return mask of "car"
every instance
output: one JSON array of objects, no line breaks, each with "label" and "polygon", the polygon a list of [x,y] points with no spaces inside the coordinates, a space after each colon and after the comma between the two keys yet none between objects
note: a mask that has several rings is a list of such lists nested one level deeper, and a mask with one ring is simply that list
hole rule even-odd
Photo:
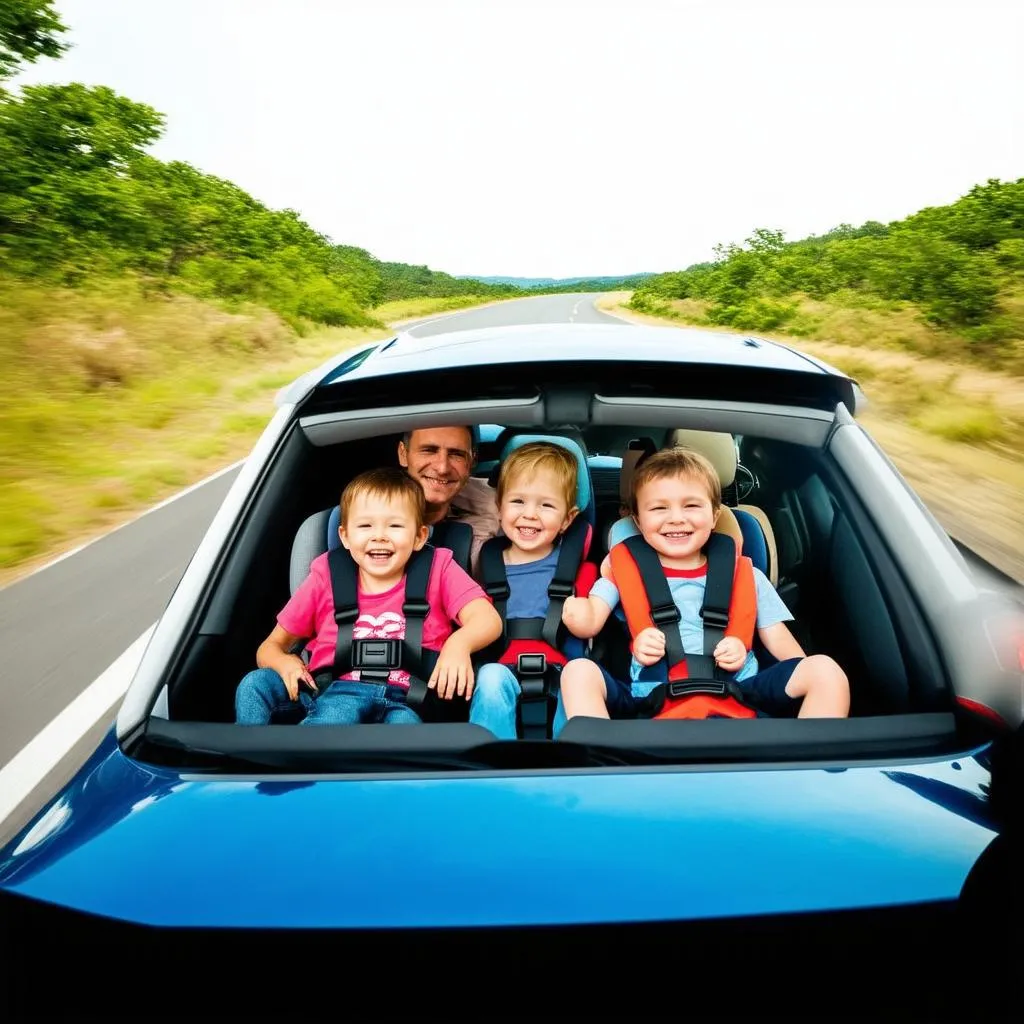
[{"label": "car", "polygon": [[[1019,600],[984,583],[857,419],[866,399],[856,381],[825,363],[770,339],[637,325],[542,324],[391,338],[342,353],[280,391],[275,412],[209,527],[152,634],[114,723],[86,763],[0,852],[0,893],[10,1005],[26,1014],[66,1004],[80,1014],[303,1016],[315,1004],[338,1017],[442,1014],[477,1019],[676,1016],[694,1012],[914,1018],[992,1012],[1011,981],[1005,952],[1019,936],[1019,824],[1018,744],[1024,711],[1024,647]],[[502,741],[458,716],[411,726],[245,727],[233,723],[233,692],[313,554],[329,545],[322,525],[348,479],[370,467],[396,464],[396,439],[409,429],[459,422],[479,427],[477,475],[491,479],[516,437],[570,438],[582,456],[593,559],[600,563],[622,515],[622,489],[645,450],[685,442],[715,460],[741,548],[759,563],[795,615],[794,631],[808,651],[832,654],[851,680],[848,719],[570,720],[559,734]],[[315,521],[313,552],[295,541]]]}]

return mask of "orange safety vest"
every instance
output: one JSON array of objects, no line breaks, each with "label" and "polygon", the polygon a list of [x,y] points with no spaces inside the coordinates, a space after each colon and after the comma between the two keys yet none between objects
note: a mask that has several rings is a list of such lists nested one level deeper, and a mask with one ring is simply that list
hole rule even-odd
[{"label": "orange safety vest", "polygon": [[688,655],[683,651],[678,625],[680,613],[673,600],[664,571],[655,551],[637,534],[614,545],[609,554],[614,581],[619,593],[631,637],[635,639],[644,628],[655,627],[665,632],[669,682],[658,688],[646,703],[652,718],[684,718],[701,719],[713,716],[754,718],[757,712],[738,699],[738,688],[728,675],[717,669],[711,656],[714,647],[724,634],[737,636],[751,650],[757,618],[756,587],[751,559],[737,554],[734,539],[723,534],[712,534],[709,540],[705,600],[701,611],[705,634],[704,655]]}]

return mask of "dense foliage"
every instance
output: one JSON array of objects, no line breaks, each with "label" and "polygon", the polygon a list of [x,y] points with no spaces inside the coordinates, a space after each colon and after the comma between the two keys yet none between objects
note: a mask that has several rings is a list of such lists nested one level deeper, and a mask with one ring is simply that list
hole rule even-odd
[{"label": "dense foliage", "polygon": [[[422,296],[516,293],[516,288],[463,281],[419,267],[380,262],[363,249],[334,244],[291,210],[271,210],[237,186],[181,162],[160,162],[145,151],[163,133],[164,117],[150,107],[118,95],[109,88],[69,84],[25,87],[19,94],[0,91],[0,265],[11,275],[71,286],[113,273],[136,272],[155,288],[188,292],[200,297],[255,302],[273,309],[297,326],[306,320],[333,325],[372,323],[372,309],[383,301]],[[55,37],[63,28],[46,1],[0,0],[0,70],[40,55],[56,56],[64,46]]]},{"label": "dense foliage", "polygon": [[929,323],[958,331],[969,343],[994,352],[1020,337],[1021,324],[1008,311],[1006,300],[1014,300],[1024,283],[1024,179],[1007,182],[992,179],[948,206],[925,209],[905,219],[885,225],[870,221],[859,227],[843,225],[824,235],[786,243],[781,232],[758,228],[743,246],[718,246],[715,261],[651,278],[636,291],[631,304],[639,310],[657,311],[669,299],[694,299],[706,304],[704,315],[709,322],[746,330],[791,330],[798,326],[800,297],[833,301],[914,303]]},{"label": "dense foliage", "polygon": [[0,0],[0,80],[10,76],[21,61],[33,62],[41,56],[57,57],[68,47],[58,38],[66,29],[53,9],[52,0]]}]

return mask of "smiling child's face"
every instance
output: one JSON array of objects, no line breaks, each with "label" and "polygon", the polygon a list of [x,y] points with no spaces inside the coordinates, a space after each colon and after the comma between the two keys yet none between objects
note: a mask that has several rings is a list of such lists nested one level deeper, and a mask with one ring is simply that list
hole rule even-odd
[{"label": "smiling child's face", "polygon": [[697,568],[704,564],[705,558],[702,551],[718,519],[719,511],[714,508],[706,484],[698,477],[677,475],[657,478],[646,482],[637,493],[637,526],[646,541],[658,554],[663,565],[673,568],[686,569]]}]

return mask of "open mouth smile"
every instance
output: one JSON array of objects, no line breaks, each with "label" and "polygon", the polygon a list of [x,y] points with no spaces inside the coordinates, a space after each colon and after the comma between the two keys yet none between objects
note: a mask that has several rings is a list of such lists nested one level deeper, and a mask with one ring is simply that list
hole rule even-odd
[{"label": "open mouth smile", "polygon": [[522,539],[527,540],[532,540],[537,538],[540,534],[540,529],[535,527],[529,527],[519,526],[515,529]]}]

